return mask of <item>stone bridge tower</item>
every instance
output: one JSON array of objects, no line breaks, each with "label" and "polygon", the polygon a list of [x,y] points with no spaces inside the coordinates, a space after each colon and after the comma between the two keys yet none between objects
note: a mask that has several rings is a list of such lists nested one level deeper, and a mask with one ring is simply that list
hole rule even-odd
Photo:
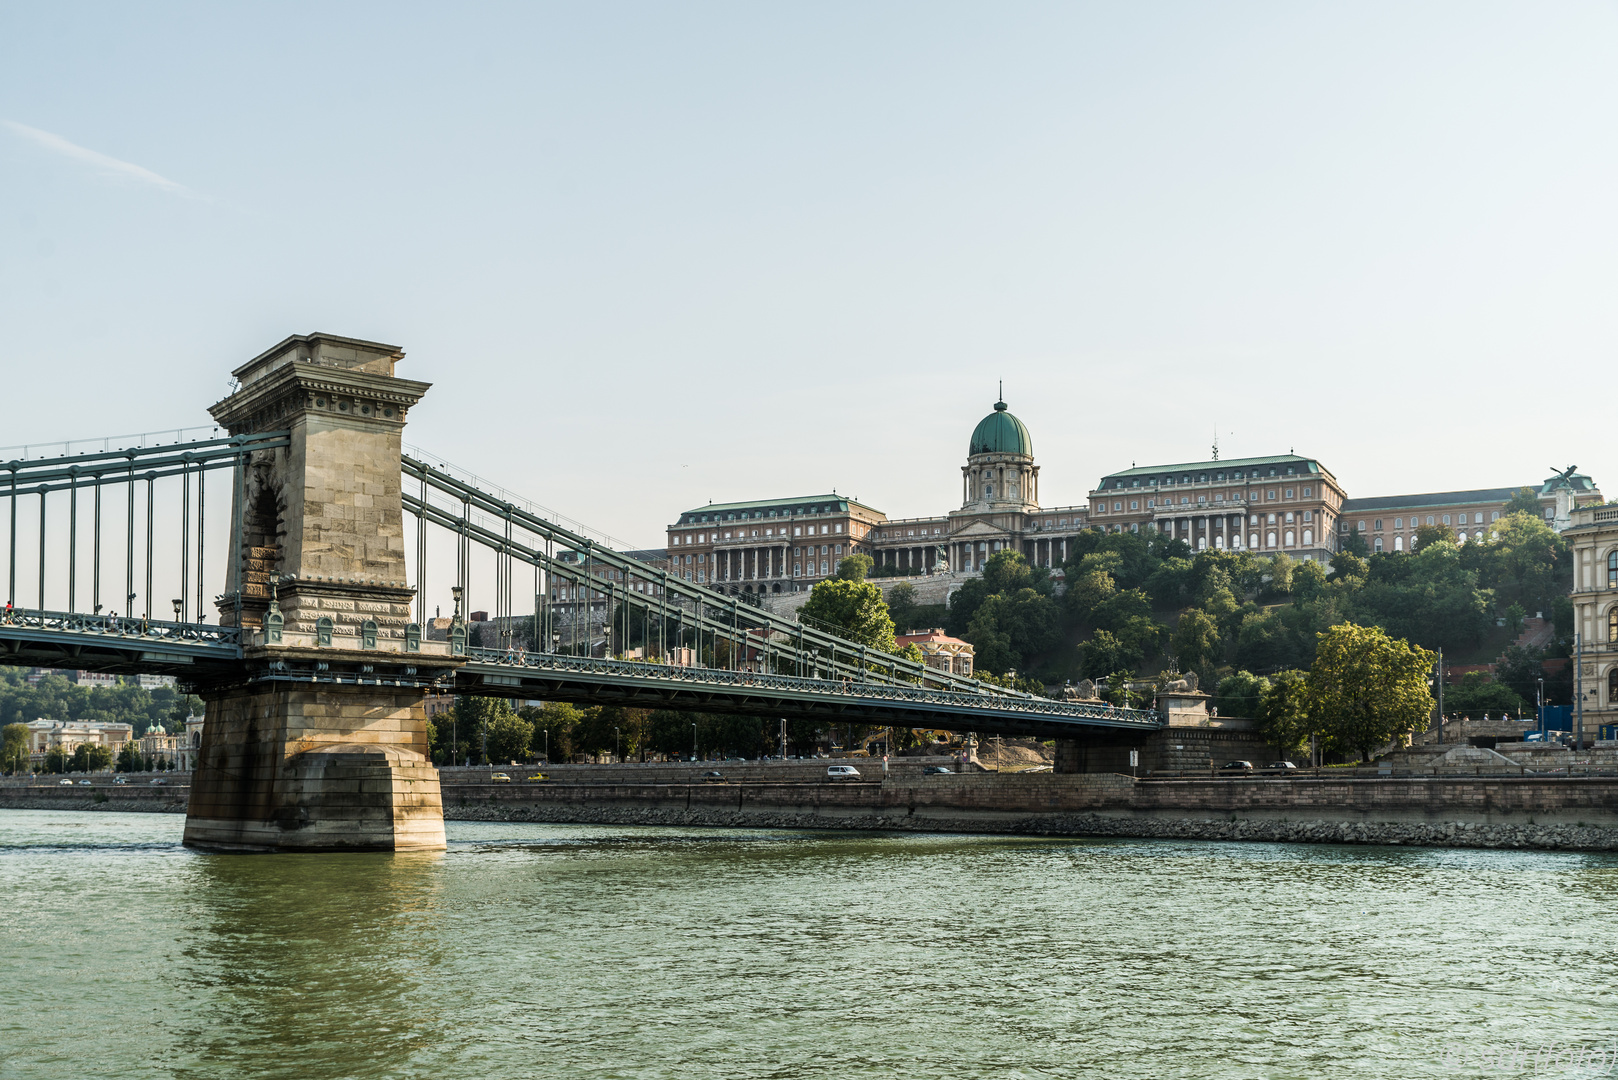
[{"label": "stone bridge tower", "polygon": [[430,385],[394,377],[401,350],[393,346],[321,334],[290,337],[234,372],[239,387],[210,411],[230,434],[288,431],[289,446],[255,453],[239,476],[234,498],[232,556],[219,621],[242,628],[245,666],[229,680],[197,687],[208,708],[184,835],[186,845],[229,850],[397,850],[444,847],[440,784],[427,752],[424,692],[459,664],[445,643],[428,642],[410,617],[413,590],[407,586],[401,500],[401,439],[406,416]]}]

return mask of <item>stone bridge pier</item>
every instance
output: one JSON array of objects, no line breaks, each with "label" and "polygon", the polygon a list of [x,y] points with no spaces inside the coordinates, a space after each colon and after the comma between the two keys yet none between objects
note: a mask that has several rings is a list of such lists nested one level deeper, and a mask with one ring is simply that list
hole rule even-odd
[{"label": "stone bridge pier", "polygon": [[221,624],[242,627],[245,661],[238,670],[198,685],[207,714],[184,834],[185,845],[221,851],[430,850],[445,847],[439,776],[430,761],[423,701],[427,689],[450,678],[461,661],[445,642],[429,642],[410,616],[414,591],[407,586],[401,500],[401,439],[406,416],[430,385],[394,377],[401,351],[393,346],[317,334],[287,339],[234,372],[239,387],[210,411],[230,434],[288,430],[290,445],[256,453],[239,474],[233,500],[232,558],[219,610]]}]

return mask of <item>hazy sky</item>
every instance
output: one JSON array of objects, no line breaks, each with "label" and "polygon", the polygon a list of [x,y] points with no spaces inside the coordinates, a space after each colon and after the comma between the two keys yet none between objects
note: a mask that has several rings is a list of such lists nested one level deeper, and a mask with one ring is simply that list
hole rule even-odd
[{"label": "hazy sky", "polygon": [[1046,504],[1075,504],[1107,470],[1205,457],[1216,427],[1225,457],[1296,451],[1320,458],[1355,496],[1532,482],[1573,463],[1618,494],[1618,466],[1604,394],[1618,337],[1618,8],[1611,3],[615,4],[53,4],[2,0],[0,21],[0,444],[204,424],[232,368],[289,334],[320,330],[403,345],[402,375],[434,382],[406,438],[614,535],[652,546],[679,510],[704,502],[840,491],[901,517],[955,508],[968,435],[1005,379],[1006,400],[1032,430]]}]

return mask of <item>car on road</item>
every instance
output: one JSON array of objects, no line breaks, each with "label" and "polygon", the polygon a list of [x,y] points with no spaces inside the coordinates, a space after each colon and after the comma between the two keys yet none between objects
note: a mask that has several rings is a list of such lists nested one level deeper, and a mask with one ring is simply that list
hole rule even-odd
[{"label": "car on road", "polygon": [[547,777],[542,774],[537,773],[528,777],[527,778],[527,782],[543,782],[547,780]]},{"label": "car on road", "polygon": [[74,782],[70,779],[64,778],[58,782],[58,786],[73,786]]},{"label": "car on road", "polygon": [[923,769],[923,775],[948,775],[952,774],[951,768],[940,766],[930,766]]},{"label": "car on road", "polygon": [[1273,762],[1267,766],[1267,771],[1293,771],[1297,769],[1297,765],[1288,760]]},{"label": "car on road", "polygon": [[832,781],[850,779],[859,779],[861,775],[857,769],[850,765],[832,765],[827,768],[827,779]]},{"label": "car on road", "polygon": [[127,777],[120,775],[113,778],[113,783],[116,785],[126,785],[128,781]]},{"label": "car on road", "polygon": [[511,783],[512,781],[508,773],[500,772],[496,772],[491,774],[489,779],[491,783]]},{"label": "car on road", "polygon": [[1248,772],[1252,771],[1254,767],[1251,761],[1241,760],[1232,760],[1223,765],[1220,771],[1244,772]]},{"label": "car on road", "polygon": [[701,780],[704,782],[725,782],[725,777],[723,773],[715,770],[710,770],[701,774]]},{"label": "car on road", "polygon": [[93,786],[91,781],[88,779],[82,779],[77,782],[79,786]]},{"label": "car on road", "polygon": [[154,777],[149,782],[150,785],[165,785],[168,783],[166,779]]}]

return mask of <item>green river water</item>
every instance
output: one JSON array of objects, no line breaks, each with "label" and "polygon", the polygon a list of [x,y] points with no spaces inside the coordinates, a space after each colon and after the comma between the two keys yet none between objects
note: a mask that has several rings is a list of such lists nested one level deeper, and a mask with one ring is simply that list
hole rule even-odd
[{"label": "green river water", "polygon": [[449,822],[449,851],[430,855],[218,856],[182,849],[180,815],[0,811],[0,1077],[9,1078],[668,1077],[1409,1077],[1495,1075],[1609,1076],[1618,1032],[1618,858],[1575,854],[1144,841],[687,829]]}]

